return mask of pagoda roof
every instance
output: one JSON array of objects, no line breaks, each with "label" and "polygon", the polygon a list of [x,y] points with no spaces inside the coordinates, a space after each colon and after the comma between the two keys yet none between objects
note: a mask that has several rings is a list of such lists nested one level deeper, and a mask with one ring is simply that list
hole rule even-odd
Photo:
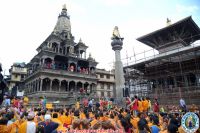
[{"label": "pagoda roof", "polygon": [[136,39],[139,41],[147,45],[156,49],[158,49],[163,46],[171,44],[169,45],[171,45],[178,42],[178,41],[184,43],[186,46],[189,45],[200,38],[200,30],[196,23],[193,20],[191,16],[189,16],[177,22],[165,27],[150,33],[145,35],[138,38]]}]

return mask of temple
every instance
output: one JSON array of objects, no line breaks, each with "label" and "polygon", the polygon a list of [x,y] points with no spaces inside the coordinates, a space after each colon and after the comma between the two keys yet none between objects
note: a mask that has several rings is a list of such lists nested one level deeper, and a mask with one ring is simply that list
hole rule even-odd
[{"label": "temple", "polygon": [[125,66],[124,69],[131,69],[139,71],[140,75],[147,85],[148,91],[147,95],[151,98],[158,98],[161,104],[166,105],[172,104],[176,105],[179,104],[179,99],[181,98],[185,99],[187,104],[194,104],[199,105],[200,89],[200,46],[198,41],[200,38],[200,29],[193,20],[191,16],[189,16],[173,24],[169,24],[168,26],[138,38],[137,40],[153,48],[153,50],[158,51],[158,55],[153,52],[152,56],[147,56],[143,59],[137,60],[137,55],[135,56],[135,60],[133,64]]},{"label": "temple", "polygon": [[91,57],[91,55],[86,59],[86,51],[88,47],[84,44],[81,38],[77,44],[74,40],[74,36],[72,36],[71,29],[70,18],[67,12],[66,6],[63,6],[62,10],[58,17],[56,25],[53,31],[41,45],[37,49],[37,53],[31,60],[27,65],[27,76],[25,80],[25,95],[28,95],[32,101],[38,102],[40,97],[46,97],[48,102],[52,103],[59,100],[59,104],[64,105],[68,105],[72,104],[74,100],[80,96],[81,91],[90,96],[94,94],[97,83],[96,72],[96,67],[97,63],[94,58]]}]

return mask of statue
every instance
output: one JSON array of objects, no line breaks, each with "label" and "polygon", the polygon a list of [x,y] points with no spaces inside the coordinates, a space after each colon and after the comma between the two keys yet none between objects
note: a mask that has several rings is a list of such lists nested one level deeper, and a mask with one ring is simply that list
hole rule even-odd
[{"label": "statue", "polygon": [[123,40],[123,38],[121,38],[121,37],[119,33],[118,26],[115,26],[113,32],[111,40],[112,39],[122,39]]},{"label": "statue", "polygon": [[74,53],[74,49],[73,46],[70,46],[69,48],[69,52],[70,54]]}]

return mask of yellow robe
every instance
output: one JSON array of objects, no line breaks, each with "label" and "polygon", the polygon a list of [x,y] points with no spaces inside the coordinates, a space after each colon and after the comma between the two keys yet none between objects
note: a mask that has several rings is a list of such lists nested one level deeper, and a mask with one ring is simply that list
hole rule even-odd
[{"label": "yellow robe", "polygon": [[26,133],[27,125],[27,121],[24,122],[19,126],[18,133]]},{"label": "yellow robe", "polygon": [[8,125],[0,125],[0,133],[9,133],[7,126]]},{"label": "yellow robe", "polygon": [[71,125],[72,123],[72,117],[69,115],[65,117],[64,124]]},{"label": "yellow robe", "polygon": [[86,119],[86,117],[84,113],[80,113],[80,119]]},{"label": "yellow robe", "polygon": [[143,108],[142,103],[141,101],[138,101],[138,110],[139,112],[143,112]]},{"label": "yellow robe", "polygon": [[52,118],[51,120],[54,122],[59,124],[59,125],[57,129],[58,132],[66,132],[67,129],[64,127],[63,126],[62,122],[57,118]]},{"label": "yellow robe", "polygon": [[95,119],[90,122],[92,128],[98,121]]}]

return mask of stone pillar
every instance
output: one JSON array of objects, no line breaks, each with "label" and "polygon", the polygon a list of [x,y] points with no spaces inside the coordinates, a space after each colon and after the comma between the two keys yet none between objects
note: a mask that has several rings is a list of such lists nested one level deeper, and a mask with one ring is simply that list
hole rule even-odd
[{"label": "stone pillar", "polygon": [[40,91],[42,91],[43,81],[43,79],[41,79],[40,84]]},{"label": "stone pillar", "polygon": [[84,57],[86,60],[86,50],[84,53]]},{"label": "stone pillar", "polygon": [[52,91],[52,80],[50,78],[50,89],[49,87],[50,90],[48,91]]},{"label": "stone pillar", "polygon": [[122,48],[123,42],[123,38],[121,38],[119,34],[118,28],[116,25],[115,28],[113,32],[113,37],[111,38],[112,40],[111,44],[112,48],[115,52],[115,77],[116,93],[116,99],[118,103],[118,104],[122,104],[123,98],[123,88],[125,88],[124,82],[125,84],[125,82],[123,70],[123,66],[122,64],[120,51]]},{"label": "stone pillar", "polygon": [[40,85],[40,80],[38,78],[37,87],[37,91],[39,91],[40,87],[39,89]]},{"label": "stone pillar", "polygon": [[80,50],[78,50],[78,56],[80,59]]},{"label": "stone pillar", "polygon": [[200,74],[195,74],[196,78],[196,85],[199,86],[200,86]]},{"label": "stone pillar", "polygon": [[75,81],[74,91],[78,92],[77,91],[77,83]]},{"label": "stone pillar", "polygon": [[61,81],[59,81],[59,90],[58,90],[60,93],[61,89]]}]

